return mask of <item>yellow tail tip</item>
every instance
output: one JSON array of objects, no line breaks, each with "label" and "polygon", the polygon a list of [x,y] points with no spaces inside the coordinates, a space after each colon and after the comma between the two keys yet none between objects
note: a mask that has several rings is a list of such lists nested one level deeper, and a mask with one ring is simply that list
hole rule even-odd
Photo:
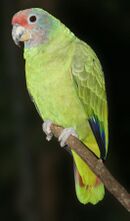
[{"label": "yellow tail tip", "polygon": [[94,205],[96,204],[104,198],[105,193],[105,189],[103,184],[101,182],[99,185],[93,186],[82,186],[82,187],[77,184],[76,185],[76,194],[79,201],[83,204],[85,204],[90,203]]}]

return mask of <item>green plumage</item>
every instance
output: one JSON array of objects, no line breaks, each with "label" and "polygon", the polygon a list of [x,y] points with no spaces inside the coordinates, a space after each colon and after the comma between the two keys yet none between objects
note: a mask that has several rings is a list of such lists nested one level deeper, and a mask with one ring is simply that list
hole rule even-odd
[{"label": "green plumage", "polygon": [[[95,53],[87,44],[80,40],[72,33],[59,21],[47,13],[49,22],[51,20],[51,31],[46,42],[41,42],[35,46],[25,43],[24,56],[26,63],[26,81],[28,90],[43,120],[51,120],[52,122],[65,128],[73,127],[78,135],[79,139],[85,144],[99,157],[101,156],[101,151],[100,146],[104,149],[105,157],[107,153],[108,141],[107,106],[104,77],[100,63]],[[104,194],[104,186],[77,154],[72,151],[76,165],[75,170],[76,191],[78,199],[85,204],[89,202],[95,204],[103,198]],[[33,14],[43,14],[43,19],[46,12],[40,9],[32,9]]]}]

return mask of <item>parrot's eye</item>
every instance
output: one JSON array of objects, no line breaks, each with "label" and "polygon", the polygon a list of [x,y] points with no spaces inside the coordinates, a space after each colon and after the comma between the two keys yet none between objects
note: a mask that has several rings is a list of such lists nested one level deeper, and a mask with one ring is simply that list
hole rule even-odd
[{"label": "parrot's eye", "polygon": [[31,15],[29,18],[29,22],[31,23],[35,23],[37,19],[38,18],[34,15]]}]

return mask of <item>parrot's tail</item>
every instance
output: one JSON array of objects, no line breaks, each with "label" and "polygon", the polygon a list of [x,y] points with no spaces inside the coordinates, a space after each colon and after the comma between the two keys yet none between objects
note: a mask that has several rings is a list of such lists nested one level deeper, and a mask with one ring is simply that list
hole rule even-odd
[{"label": "parrot's tail", "polygon": [[99,179],[90,169],[84,162],[76,153],[72,151],[73,157],[74,157],[75,165],[74,171],[75,177],[75,185],[77,197],[80,202],[84,204],[90,203],[95,204],[102,200],[104,196],[105,193],[104,186]]}]

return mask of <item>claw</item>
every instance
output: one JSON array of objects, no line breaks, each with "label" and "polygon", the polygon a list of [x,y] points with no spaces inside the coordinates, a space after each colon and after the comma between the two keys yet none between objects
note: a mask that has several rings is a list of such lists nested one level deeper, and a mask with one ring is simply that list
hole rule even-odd
[{"label": "claw", "polygon": [[63,147],[66,145],[66,141],[70,135],[72,135],[78,138],[78,136],[73,128],[65,128],[60,135],[58,139],[60,143],[60,146]]},{"label": "claw", "polygon": [[53,135],[50,128],[51,128],[51,124],[53,123],[49,120],[45,120],[42,125],[42,128],[44,132],[46,135],[46,140],[49,141],[52,139]]}]

